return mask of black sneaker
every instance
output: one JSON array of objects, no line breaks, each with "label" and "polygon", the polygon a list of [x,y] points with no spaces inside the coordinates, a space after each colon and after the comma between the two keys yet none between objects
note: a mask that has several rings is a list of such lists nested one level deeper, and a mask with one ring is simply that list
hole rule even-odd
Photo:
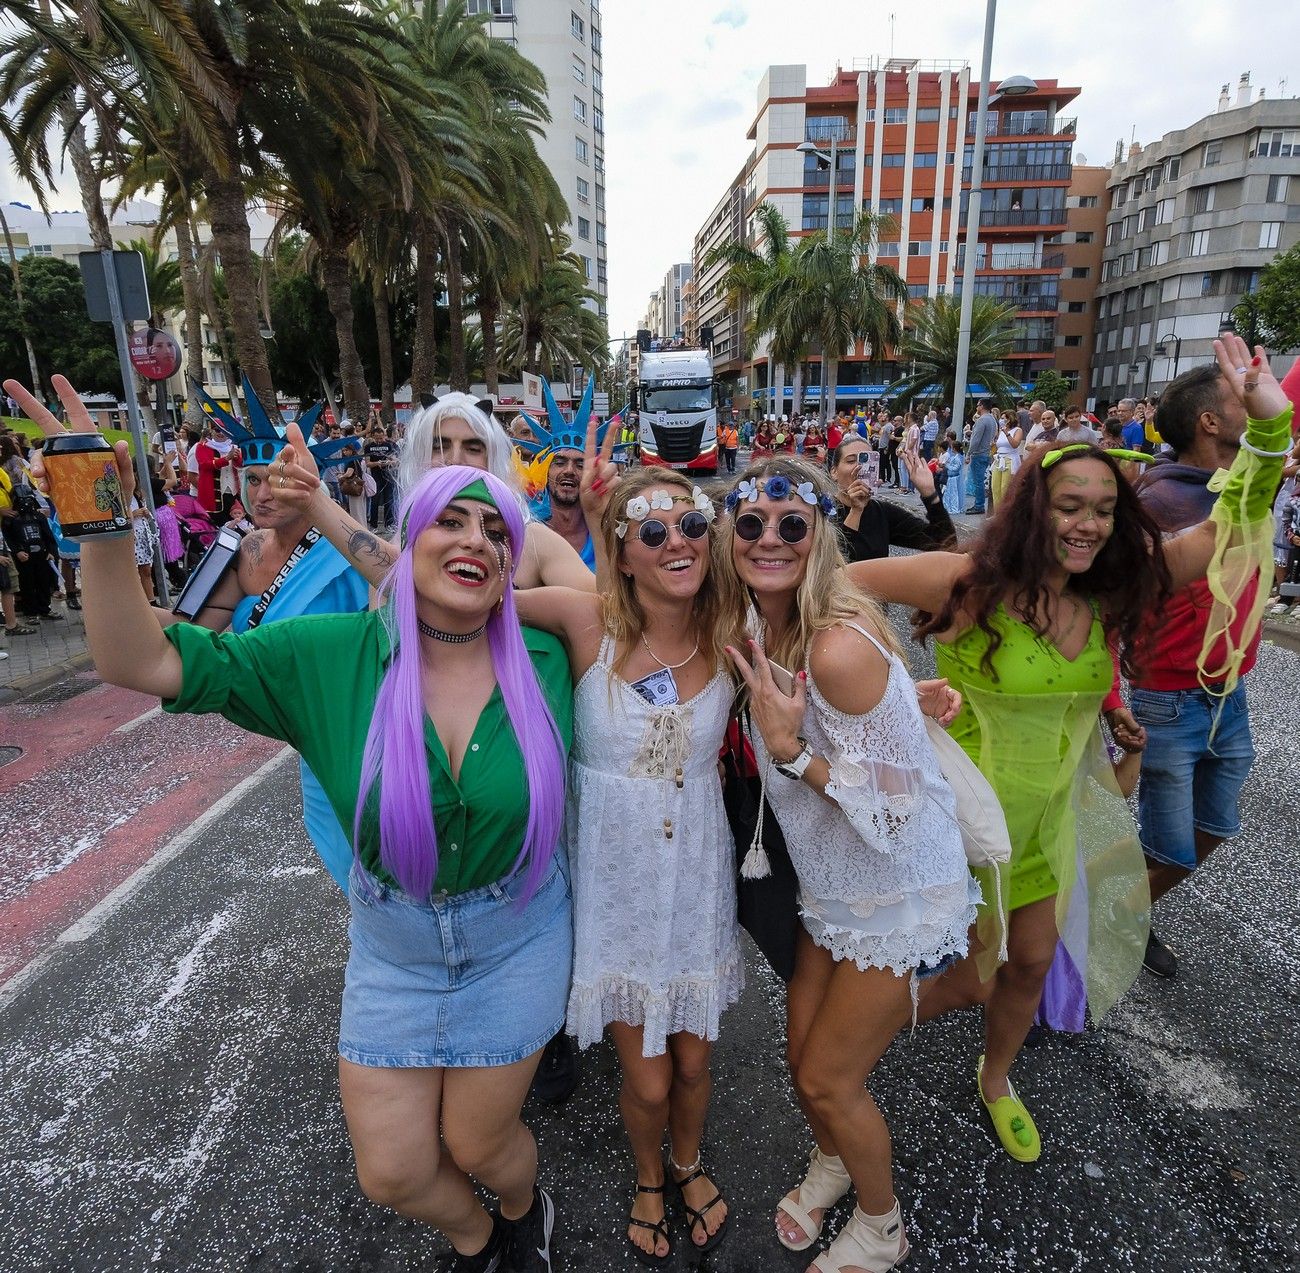
[{"label": "black sneaker", "polygon": [[503,1218],[502,1223],[505,1230],[502,1273],[551,1273],[553,1267],[551,1256],[551,1238],[555,1217],[555,1208],[550,1196],[543,1188],[535,1187],[533,1204],[523,1217],[513,1221]]},{"label": "black sneaker", "polygon": [[1149,935],[1143,962],[1145,970],[1158,977],[1165,979],[1173,979],[1177,974],[1177,959],[1173,952],[1151,931]]},{"label": "black sneaker", "polygon": [[497,1213],[491,1212],[493,1227],[489,1241],[482,1251],[473,1255],[466,1255],[456,1252],[443,1256],[438,1265],[439,1273],[497,1273],[502,1269],[506,1243],[506,1226]]},{"label": "black sneaker", "polygon": [[531,1092],[536,1098],[548,1104],[562,1105],[573,1095],[578,1083],[578,1060],[576,1042],[562,1030],[546,1046],[533,1081]]}]

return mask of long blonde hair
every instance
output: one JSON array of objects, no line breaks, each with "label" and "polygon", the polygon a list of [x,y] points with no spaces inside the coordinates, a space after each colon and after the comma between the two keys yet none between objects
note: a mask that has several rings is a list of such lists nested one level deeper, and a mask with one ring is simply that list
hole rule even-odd
[{"label": "long blonde hair", "polygon": [[[853,584],[843,570],[845,559],[836,526],[817,508],[797,500],[789,509],[806,513],[812,525],[812,545],[803,579],[796,592],[794,620],[773,640],[769,637],[764,650],[769,657],[793,672],[803,667],[816,632],[827,630],[847,620],[857,620],[890,650],[901,655],[901,646],[879,603]],[[745,510],[739,506],[732,515],[720,521],[716,567],[722,604],[721,629],[725,643],[743,651],[748,638],[747,617],[754,598],[734,567],[734,516]],[[818,495],[834,495],[834,490],[824,470],[809,463],[788,457],[764,459],[750,465],[738,480],[755,479],[761,486],[770,476],[785,476],[794,487],[810,481]]]},{"label": "long blonde hair", "polygon": [[[616,660],[614,671],[621,667],[644,632],[645,613],[637,597],[634,582],[620,567],[625,540],[616,533],[617,522],[626,521],[626,505],[629,500],[653,488],[678,489],[690,500],[695,488],[688,478],[677,472],[656,467],[637,469],[625,475],[603,513],[599,529],[611,570],[610,586],[602,597],[602,619],[605,632],[625,648],[623,655]],[[694,600],[692,619],[700,650],[710,667],[717,667],[722,655],[719,618],[721,611],[718,578],[718,523],[710,523],[707,539],[707,571]]]}]

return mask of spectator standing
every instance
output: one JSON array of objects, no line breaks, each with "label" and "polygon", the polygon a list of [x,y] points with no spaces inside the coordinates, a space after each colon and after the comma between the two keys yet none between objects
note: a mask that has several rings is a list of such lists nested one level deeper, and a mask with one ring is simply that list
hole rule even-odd
[{"label": "spectator standing", "polygon": [[968,467],[974,502],[968,513],[983,514],[986,510],[986,481],[991,461],[991,454],[997,434],[997,422],[993,412],[993,403],[990,398],[979,399],[971,429],[968,445]]},{"label": "spectator standing", "polygon": [[727,472],[733,474],[736,470],[736,462],[739,446],[739,431],[733,422],[727,421],[720,426],[718,432],[719,440]]},{"label": "spectator standing", "polygon": [[1069,405],[1064,411],[1064,422],[1057,432],[1055,439],[1057,445],[1062,446],[1083,443],[1096,443],[1099,439],[1098,433],[1084,421],[1081,408]]},{"label": "spectator standing", "polygon": [[940,426],[939,416],[935,409],[931,408],[927,413],[921,429],[921,454],[927,460],[932,459],[935,454],[936,444],[939,438]]},{"label": "spectator standing", "polygon": [[[50,602],[54,587],[53,564],[57,555],[57,543],[33,487],[24,483],[13,487],[11,515],[3,520],[3,536],[11,558],[16,564],[20,596],[19,602],[24,619],[62,619],[63,615],[50,612]],[[6,605],[6,629],[9,635],[20,635],[23,625],[10,624]]]},{"label": "spectator standing", "polygon": [[1121,427],[1122,446],[1134,450],[1140,450],[1145,442],[1145,419],[1134,415],[1137,405],[1133,398],[1124,398],[1117,404],[1118,408],[1117,419]]},{"label": "spectator standing", "polygon": [[372,530],[384,532],[393,523],[396,491],[395,477],[398,460],[398,444],[388,438],[387,431],[377,417],[372,422],[370,439],[364,443],[364,462],[375,484],[375,491],[369,501],[369,525]]},{"label": "spectator standing", "polygon": [[1021,449],[1024,439],[1017,412],[1006,410],[1001,412],[995,444],[990,491],[991,502],[995,510],[1004,497],[1012,479],[1019,468],[1021,460]]}]

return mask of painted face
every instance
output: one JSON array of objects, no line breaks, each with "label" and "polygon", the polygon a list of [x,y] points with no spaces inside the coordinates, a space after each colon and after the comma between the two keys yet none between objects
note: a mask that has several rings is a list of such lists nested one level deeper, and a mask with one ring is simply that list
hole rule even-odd
[{"label": "painted face", "polygon": [[548,470],[547,489],[553,503],[570,508],[578,504],[581,479],[585,462],[581,452],[565,450],[556,452],[552,459]]},{"label": "painted face", "polygon": [[1098,459],[1085,458],[1060,463],[1051,470],[1048,478],[1051,515],[1056,542],[1056,558],[1069,574],[1082,574],[1090,568],[1112,534],[1117,493],[1117,480],[1107,465]]},{"label": "painted face", "polygon": [[482,623],[510,584],[511,550],[507,529],[501,515],[493,505],[470,499],[455,499],[448,504],[438,519],[420,534],[413,551],[413,575],[416,594],[442,617],[434,625],[454,630],[471,629]]},{"label": "painted face", "polygon": [[833,474],[834,480],[841,491],[846,491],[857,479],[858,467],[867,463],[870,449],[864,441],[843,443]]},{"label": "painted face", "polygon": [[[735,509],[733,519],[738,528],[742,518],[756,516],[762,524],[761,533],[752,540],[745,538],[737,529],[733,534],[733,562],[742,582],[757,593],[794,592],[803,580],[812,546],[816,511],[801,499],[774,500],[764,493],[755,501],[743,501]],[[790,517],[800,517],[805,520],[804,534],[792,543],[798,530]],[[742,529],[748,532],[760,529],[757,522],[748,522]]]},{"label": "painted face", "polygon": [[469,422],[457,417],[444,417],[439,423],[435,434],[429,467],[439,467],[447,465],[463,465],[483,470],[487,470],[487,445],[474,431]]},{"label": "painted face", "polygon": [[[679,486],[645,489],[640,494],[653,505],[644,520],[630,520],[620,548],[620,568],[634,583],[640,597],[656,596],[678,600],[696,595],[707,576],[710,560],[709,522]],[[653,507],[654,501],[666,497],[673,501],[671,508]]]}]

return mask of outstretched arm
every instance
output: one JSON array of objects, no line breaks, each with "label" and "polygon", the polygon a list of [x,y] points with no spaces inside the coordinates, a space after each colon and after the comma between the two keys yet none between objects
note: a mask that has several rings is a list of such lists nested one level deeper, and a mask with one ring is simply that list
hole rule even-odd
[{"label": "outstretched arm", "polygon": [[942,552],[928,552],[906,557],[895,557],[852,563],[844,568],[850,581],[882,602],[894,602],[932,613],[942,609],[958,579],[969,569],[970,558],[962,554]]}]

